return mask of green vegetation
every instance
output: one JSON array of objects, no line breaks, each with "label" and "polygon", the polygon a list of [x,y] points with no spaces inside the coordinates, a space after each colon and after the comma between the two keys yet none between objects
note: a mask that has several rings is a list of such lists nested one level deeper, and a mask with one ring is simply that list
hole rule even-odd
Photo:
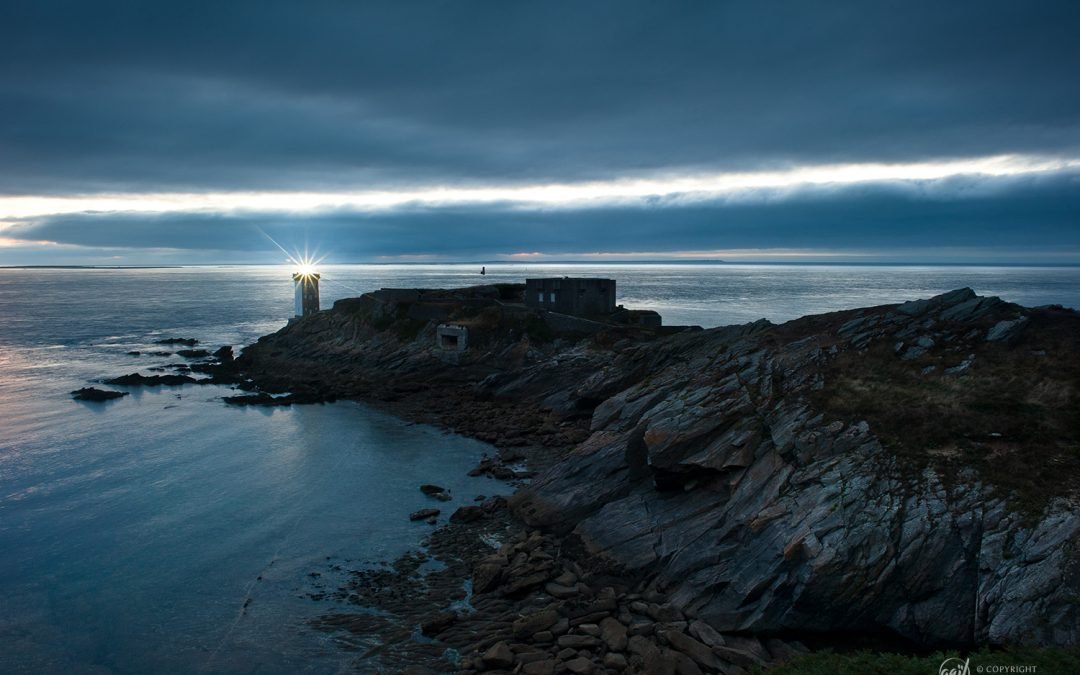
[{"label": "green vegetation", "polygon": [[[1013,508],[1028,515],[1039,515],[1052,497],[1080,493],[1080,361],[1073,356],[1080,352],[1080,319],[1072,315],[1053,317],[1035,315],[1018,344],[984,343],[979,337],[966,344],[951,344],[948,350],[935,347],[914,360],[902,361],[894,351],[892,340],[876,340],[865,351],[844,351],[825,368],[825,388],[815,394],[816,403],[831,417],[852,423],[865,419],[886,447],[894,452],[909,477],[915,477],[929,464],[951,485],[960,471],[970,468],[1008,499]],[[959,373],[944,372],[969,354],[976,354],[971,366]]]},{"label": "green vegetation", "polygon": [[[772,675],[938,675],[942,663],[948,658],[960,657],[959,653],[949,654],[937,653],[926,656],[917,656],[867,651],[840,654],[829,651],[821,651],[799,658],[787,664],[768,671]],[[1009,672],[1004,669],[996,670],[1003,666],[1032,666],[1034,669],[1018,670],[1014,672],[1027,672],[1039,675],[1066,675],[1080,672],[1080,648],[1049,647],[1045,648],[1019,648],[1000,651],[983,650],[962,656],[969,661],[971,675],[992,672]]]},{"label": "green vegetation", "polygon": [[410,318],[404,318],[396,321],[394,327],[395,332],[398,338],[402,341],[407,341],[415,339],[420,332],[428,323],[427,321]]},{"label": "green vegetation", "polygon": [[531,314],[524,322],[524,332],[533,340],[538,343],[544,343],[551,342],[555,336],[553,331],[549,325],[541,318]]}]

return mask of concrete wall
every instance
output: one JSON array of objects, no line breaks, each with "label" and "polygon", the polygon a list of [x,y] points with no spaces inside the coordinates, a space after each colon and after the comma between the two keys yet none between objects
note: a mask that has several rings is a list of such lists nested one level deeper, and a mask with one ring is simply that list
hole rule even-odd
[{"label": "concrete wall", "polygon": [[448,324],[440,324],[436,330],[436,347],[442,351],[462,352],[466,350],[468,345],[468,329],[464,326]]},{"label": "concrete wall", "polygon": [[542,278],[526,280],[525,303],[528,307],[581,316],[609,314],[616,309],[616,283],[614,279],[561,277],[563,278]]}]

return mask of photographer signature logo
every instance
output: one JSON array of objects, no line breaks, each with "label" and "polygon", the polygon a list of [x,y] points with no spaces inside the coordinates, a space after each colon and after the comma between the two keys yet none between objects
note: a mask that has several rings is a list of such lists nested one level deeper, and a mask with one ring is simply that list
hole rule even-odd
[{"label": "photographer signature logo", "polygon": [[970,675],[970,659],[961,660],[960,658],[952,657],[945,660],[939,668],[939,675]]}]

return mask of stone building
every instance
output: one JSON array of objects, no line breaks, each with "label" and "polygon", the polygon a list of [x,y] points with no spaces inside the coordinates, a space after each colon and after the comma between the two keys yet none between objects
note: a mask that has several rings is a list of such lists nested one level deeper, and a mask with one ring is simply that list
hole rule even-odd
[{"label": "stone building", "polygon": [[606,315],[616,311],[616,283],[614,279],[598,278],[581,278],[563,277],[561,278],[542,278],[526,279],[525,303],[527,307],[580,316]]}]

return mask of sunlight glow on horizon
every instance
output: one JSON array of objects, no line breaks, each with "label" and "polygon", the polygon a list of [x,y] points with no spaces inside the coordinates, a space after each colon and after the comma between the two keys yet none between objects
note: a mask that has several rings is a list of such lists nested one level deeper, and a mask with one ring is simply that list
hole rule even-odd
[{"label": "sunlight glow on horizon", "polygon": [[679,197],[675,203],[688,203],[773,189],[790,189],[805,186],[839,186],[866,183],[932,181],[961,176],[1006,177],[1054,172],[1080,168],[1080,159],[1019,155],[996,156],[934,162],[838,164],[801,167],[786,170],[679,175],[658,175],[652,178],[510,186],[460,187],[435,186],[427,189],[341,192],[265,191],[231,191],[196,193],[146,193],[57,196],[0,196],[0,232],[17,225],[15,221],[75,213],[266,212],[304,213],[344,209],[380,211],[412,206],[431,207],[476,204],[506,204],[524,208],[592,208],[656,198]]}]

